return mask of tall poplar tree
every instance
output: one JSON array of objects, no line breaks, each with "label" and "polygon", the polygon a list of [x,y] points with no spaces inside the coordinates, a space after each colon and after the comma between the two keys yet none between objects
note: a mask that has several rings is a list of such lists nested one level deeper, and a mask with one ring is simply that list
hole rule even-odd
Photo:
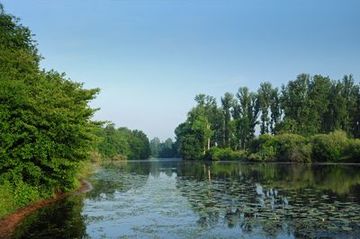
[{"label": "tall poplar tree", "polygon": [[234,105],[234,98],[233,94],[227,92],[223,95],[225,96],[221,98],[222,111],[223,117],[222,136],[222,145],[225,147],[230,147],[230,140],[232,132],[231,131],[231,122],[232,118],[231,115],[231,111]]}]

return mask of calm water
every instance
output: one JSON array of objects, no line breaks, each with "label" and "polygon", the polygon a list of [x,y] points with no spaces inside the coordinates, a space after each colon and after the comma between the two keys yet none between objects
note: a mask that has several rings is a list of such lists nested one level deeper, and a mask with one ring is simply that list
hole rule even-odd
[{"label": "calm water", "polygon": [[14,238],[360,238],[360,166],[350,165],[304,165],[282,164],[244,164],[232,162],[204,163],[172,161],[122,162],[103,166],[90,180],[94,188],[86,194],[71,196],[55,204],[40,210],[26,219],[17,229]]}]

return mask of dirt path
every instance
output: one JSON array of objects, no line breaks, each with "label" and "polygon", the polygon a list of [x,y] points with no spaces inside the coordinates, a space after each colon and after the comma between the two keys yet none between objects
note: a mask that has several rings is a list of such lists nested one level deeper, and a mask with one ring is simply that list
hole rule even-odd
[{"label": "dirt path", "polygon": [[32,213],[41,208],[52,203],[72,194],[78,194],[87,192],[91,190],[92,186],[89,182],[85,180],[81,180],[81,185],[79,189],[74,192],[57,194],[55,197],[39,201],[22,208],[19,209],[13,213],[7,216],[0,220],[0,238],[2,239],[6,239],[10,238],[16,227],[23,219]]}]

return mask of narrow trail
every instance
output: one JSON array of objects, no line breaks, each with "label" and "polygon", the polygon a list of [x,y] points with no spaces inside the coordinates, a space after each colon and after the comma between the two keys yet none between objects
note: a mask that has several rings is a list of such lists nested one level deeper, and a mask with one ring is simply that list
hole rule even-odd
[{"label": "narrow trail", "polygon": [[0,239],[7,239],[11,238],[12,234],[16,228],[22,221],[25,218],[32,213],[41,208],[62,199],[70,195],[79,194],[88,192],[92,190],[92,186],[89,182],[85,180],[81,180],[81,185],[75,192],[61,193],[57,194],[52,198],[41,200],[27,206],[19,209],[9,215],[5,216],[4,218],[0,219]]}]

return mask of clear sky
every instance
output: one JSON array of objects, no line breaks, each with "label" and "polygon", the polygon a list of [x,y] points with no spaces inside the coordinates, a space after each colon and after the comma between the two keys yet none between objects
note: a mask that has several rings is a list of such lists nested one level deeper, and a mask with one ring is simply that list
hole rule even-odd
[{"label": "clear sky", "polygon": [[96,119],[113,121],[118,126],[126,126],[132,129],[141,129],[151,138],[157,136],[163,139],[174,136],[173,131],[177,125],[185,120],[186,114],[194,104],[193,97],[200,92],[219,97],[226,91],[235,93],[240,86],[246,86],[255,91],[261,82],[268,81],[277,86],[294,79],[300,73],[320,74],[327,75],[334,79],[339,79],[345,74],[352,73],[358,82],[360,78],[360,0],[250,0],[246,1],[236,0],[95,0],[1,0],[7,12],[21,18],[23,24],[31,29],[39,45],[40,52],[43,56],[42,67],[66,73],[73,81],[84,82],[86,88],[99,87],[103,91],[91,105],[102,109],[96,113]]}]

